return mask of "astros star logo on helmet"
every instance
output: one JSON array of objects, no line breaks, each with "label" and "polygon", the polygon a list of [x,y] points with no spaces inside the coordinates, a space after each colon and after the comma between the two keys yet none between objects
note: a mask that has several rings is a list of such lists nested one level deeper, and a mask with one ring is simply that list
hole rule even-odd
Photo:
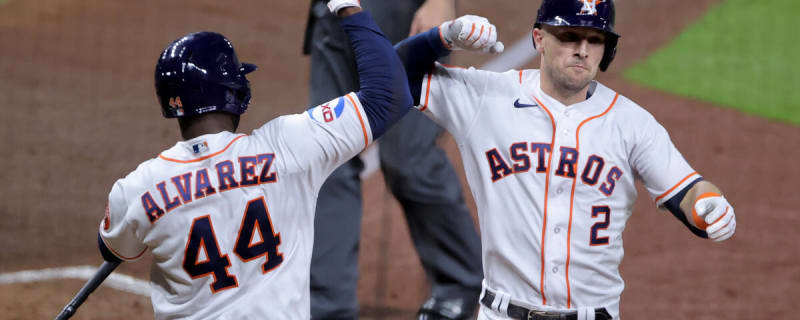
[{"label": "astros star logo on helmet", "polygon": [[583,3],[583,6],[580,11],[577,15],[597,15],[597,12],[596,5],[604,2],[604,0],[578,0]]}]

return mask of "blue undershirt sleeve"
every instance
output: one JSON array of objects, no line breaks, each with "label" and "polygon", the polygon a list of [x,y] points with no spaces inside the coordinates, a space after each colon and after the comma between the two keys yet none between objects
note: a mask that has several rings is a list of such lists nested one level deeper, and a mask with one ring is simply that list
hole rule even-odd
[{"label": "blue undershirt sleeve", "polygon": [[371,128],[373,139],[376,139],[386,131],[389,126],[398,120],[410,110],[412,103],[406,74],[402,64],[389,41],[388,41],[367,11],[362,12],[340,19],[343,28],[350,40],[355,57],[360,84],[360,89],[356,93],[364,109]]},{"label": "blue undershirt sleeve", "polygon": [[688,216],[680,207],[680,203],[683,199],[688,191],[697,183],[703,180],[702,178],[699,178],[689,184],[678,193],[674,196],[665,202],[664,202],[663,206],[667,209],[678,219],[691,231],[696,235],[703,238],[708,238],[707,232],[691,225],[688,221]]},{"label": "blue undershirt sleeve", "polygon": [[407,72],[408,76],[408,83],[413,101],[415,105],[419,105],[420,101],[422,84],[425,75],[433,69],[435,61],[442,57],[448,56],[451,52],[440,39],[439,28],[436,27],[426,32],[418,34],[402,41],[395,45],[395,49]]}]

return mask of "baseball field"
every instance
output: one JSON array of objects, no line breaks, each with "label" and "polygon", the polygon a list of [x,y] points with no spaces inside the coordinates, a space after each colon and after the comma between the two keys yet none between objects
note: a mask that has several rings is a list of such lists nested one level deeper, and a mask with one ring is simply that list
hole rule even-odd
[{"label": "baseball field", "polygon": [[[190,31],[211,30],[227,35],[234,43],[241,60],[258,64],[259,70],[248,76],[254,93],[252,103],[239,128],[244,133],[281,114],[299,112],[306,108],[309,59],[300,54],[308,7],[306,1],[195,1],[0,0],[0,181],[4,182],[0,190],[0,319],[52,319],[85,282],[85,276],[102,261],[96,245],[96,234],[112,183],[181,138],[175,122],[161,118],[153,87],[153,69],[159,53],[171,40]],[[800,181],[800,95],[796,94],[798,66],[791,55],[797,45],[791,27],[799,5],[789,0],[744,1],[740,0],[618,0],[617,31],[622,35],[616,60],[598,80],[647,108],[669,131],[674,142],[697,171],[723,189],[736,210],[738,227],[733,239],[717,244],[694,236],[668,212],[657,209],[642,189],[624,236],[626,255],[620,269],[627,283],[620,308],[624,319],[797,319],[795,304],[800,296],[800,224],[793,182]],[[380,173],[365,179],[359,289],[362,319],[410,319],[427,294],[427,285],[399,206],[386,189]],[[140,261],[123,264],[105,286],[97,290],[79,310],[74,319],[151,319],[153,311],[146,293],[150,259],[146,254]],[[498,28],[500,39],[510,46],[528,35],[540,1],[494,1],[460,0],[458,12],[487,16]],[[454,57],[454,64],[480,67],[496,57],[462,53]],[[464,181],[462,165],[453,140],[447,135],[440,139]],[[537,68],[535,59],[519,67]],[[476,208],[467,192],[473,216]]]}]

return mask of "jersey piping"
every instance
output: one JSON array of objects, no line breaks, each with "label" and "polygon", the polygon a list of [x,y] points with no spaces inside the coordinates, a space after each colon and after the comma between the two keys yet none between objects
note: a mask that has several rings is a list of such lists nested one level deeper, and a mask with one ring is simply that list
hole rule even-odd
[{"label": "jersey piping", "polygon": [[552,127],[552,136],[550,146],[550,152],[546,172],[546,178],[544,200],[543,221],[542,225],[540,259],[541,263],[540,270],[541,271],[540,278],[540,292],[542,296],[542,305],[546,305],[546,298],[543,285],[544,283],[545,245],[545,237],[547,226],[547,218],[549,191],[550,173],[552,165],[552,157],[554,152],[553,147],[555,142],[556,132],[556,126],[553,115],[545,105],[534,96],[532,96],[548,115],[551,121]]},{"label": "jersey piping", "polygon": [[[569,270],[571,247],[571,235],[574,201],[574,197],[577,179],[577,172],[576,176],[571,179],[573,180],[570,199],[570,208],[568,229],[567,238],[567,254],[565,270],[565,277],[567,292],[567,308],[571,308],[571,293],[569,279]],[[583,125],[590,121],[604,116],[613,108],[620,94],[616,93],[611,103],[603,113],[590,117],[582,121],[578,126],[576,130],[576,150],[580,153],[580,130]]]},{"label": "jersey piping", "polygon": [[216,156],[224,152],[236,141],[243,137],[248,135],[243,134],[238,136],[231,141],[221,150],[212,154],[195,159],[189,160],[180,160],[167,157],[162,154],[159,155],[159,158],[168,161],[179,163],[184,163],[182,164],[197,162],[208,159],[212,157]]}]

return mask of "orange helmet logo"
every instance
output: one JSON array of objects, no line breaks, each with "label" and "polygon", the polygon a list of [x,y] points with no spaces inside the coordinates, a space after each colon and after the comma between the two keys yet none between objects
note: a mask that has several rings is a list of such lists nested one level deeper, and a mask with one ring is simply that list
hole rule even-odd
[{"label": "orange helmet logo", "polygon": [[596,5],[604,2],[606,0],[578,0],[583,3],[583,6],[578,14],[579,15],[597,15],[597,12]]}]

